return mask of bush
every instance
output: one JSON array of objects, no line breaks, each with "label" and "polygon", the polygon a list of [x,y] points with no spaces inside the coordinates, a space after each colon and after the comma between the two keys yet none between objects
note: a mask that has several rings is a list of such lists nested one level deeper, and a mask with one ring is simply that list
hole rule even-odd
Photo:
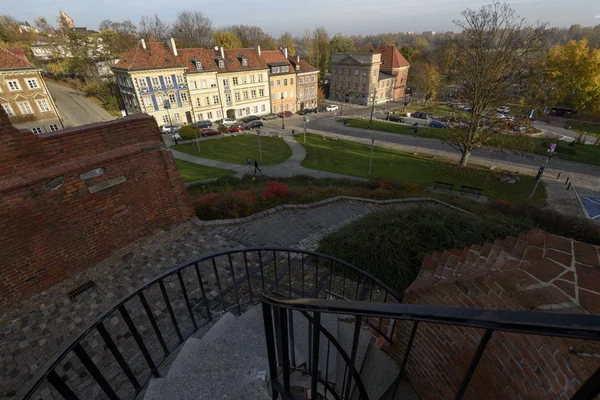
[{"label": "bush", "polygon": [[181,128],[179,132],[179,133],[183,141],[184,140],[195,140],[197,136],[198,138],[201,137],[201,130],[198,128],[196,128],[191,125],[186,125],[182,127]]},{"label": "bush", "polygon": [[226,218],[240,218],[248,216],[255,212],[255,203],[256,197],[253,193],[246,191],[236,191],[222,195],[213,193],[203,196],[198,199],[194,203],[196,214],[200,219],[206,220],[210,220]]},{"label": "bush", "polygon": [[264,198],[283,197],[287,195],[289,185],[280,183],[276,181],[268,182],[268,187],[264,190],[263,195]]}]

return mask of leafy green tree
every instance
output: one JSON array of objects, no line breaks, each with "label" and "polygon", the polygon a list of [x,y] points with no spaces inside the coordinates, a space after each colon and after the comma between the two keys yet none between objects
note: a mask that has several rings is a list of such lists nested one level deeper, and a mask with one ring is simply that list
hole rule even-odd
[{"label": "leafy green tree", "polygon": [[279,46],[285,47],[288,49],[288,53],[291,57],[296,55],[296,46],[292,36],[290,32],[284,32],[280,37],[279,42]]},{"label": "leafy green tree", "polygon": [[212,36],[213,40],[213,44],[216,46],[222,47],[225,49],[234,49],[242,47],[242,42],[234,32],[230,30],[221,30],[213,32]]}]

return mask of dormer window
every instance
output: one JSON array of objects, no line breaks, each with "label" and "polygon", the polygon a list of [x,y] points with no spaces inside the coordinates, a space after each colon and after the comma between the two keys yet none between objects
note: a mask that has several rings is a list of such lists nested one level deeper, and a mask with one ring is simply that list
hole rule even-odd
[{"label": "dormer window", "polygon": [[198,60],[196,60],[195,63],[196,70],[202,70],[202,62]]},{"label": "dormer window", "polygon": [[281,67],[283,73],[284,72],[289,72],[289,67],[287,66],[283,66],[285,67]]},{"label": "dormer window", "polygon": [[219,68],[223,68],[225,67],[224,60],[220,59],[219,58],[218,63]]},{"label": "dormer window", "polygon": [[279,73],[280,71],[280,67],[273,67],[272,70],[273,73]]},{"label": "dormer window", "polygon": [[246,57],[242,57],[241,60],[242,66],[247,67],[248,65],[247,59]]}]

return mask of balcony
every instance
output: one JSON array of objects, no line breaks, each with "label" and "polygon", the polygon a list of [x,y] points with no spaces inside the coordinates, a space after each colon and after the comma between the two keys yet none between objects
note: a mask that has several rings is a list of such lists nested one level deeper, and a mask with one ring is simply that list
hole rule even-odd
[{"label": "balcony", "polygon": [[[418,398],[411,384],[418,381],[415,367],[426,361],[424,350],[435,327],[445,326],[460,332],[467,329],[475,351],[464,351],[465,364],[456,365],[457,386],[452,397],[459,399],[482,385],[476,374],[489,370],[502,336],[509,334],[531,338],[554,336],[584,340],[600,340],[599,316],[399,304],[404,300],[385,284],[363,271],[338,259],[309,251],[278,248],[252,248],[220,252],[176,267],[148,282],[116,304],[78,337],[40,371],[24,398],[34,398],[40,391],[49,390],[59,398],[69,399],[106,397],[110,398],[179,399],[205,398],[292,399],[381,399]],[[600,391],[600,373],[600,368],[579,385],[571,399],[593,399]],[[442,339],[451,344],[463,336],[455,334]]]}]

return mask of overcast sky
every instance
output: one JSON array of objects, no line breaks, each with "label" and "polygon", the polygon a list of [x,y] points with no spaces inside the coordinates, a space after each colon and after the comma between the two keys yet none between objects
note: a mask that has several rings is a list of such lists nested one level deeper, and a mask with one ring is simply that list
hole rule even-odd
[{"label": "overcast sky", "polygon": [[[213,21],[215,27],[236,24],[258,25],[275,37],[287,30],[296,35],[302,35],[306,28],[311,29],[324,25],[330,34],[372,34],[392,32],[452,31],[457,30],[452,21],[460,17],[460,11],[466,8],[478,8],[483,4],[488,4],[492,0],[421,0],[412,2],[395,0],[312,0],[290,1],[246,0],[177,0],[173,1],[155,0],[4,0],[0,12],[31,23],[38,17],[44,17],[54,24],[61,9],[74,19],[76,25],[96,29],[103,19],[121,20],[127,18],[137,23],[141,15],[157,13],[161,18],[169,22],[174,20],[178,11],[186,9],[200,10]],[[558,27],[568,27],[573,24],[588,26],[600,24],[600,0],[517,0],[509,2],[518,13],[532,22],[540,20]]]}]

